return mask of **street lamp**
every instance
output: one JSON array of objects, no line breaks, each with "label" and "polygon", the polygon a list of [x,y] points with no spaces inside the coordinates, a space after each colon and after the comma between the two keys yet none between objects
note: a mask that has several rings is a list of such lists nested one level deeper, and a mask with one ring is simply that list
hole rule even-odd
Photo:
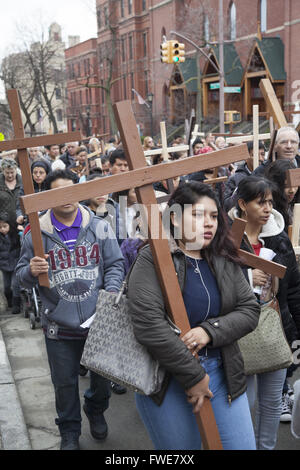
[{"label": "street lamp", "polygon": [[153,100],[154,94],[150,92],[147,96],[147,100],[149,104],[150,115],[151,123],[151,137],[153,137]]}]

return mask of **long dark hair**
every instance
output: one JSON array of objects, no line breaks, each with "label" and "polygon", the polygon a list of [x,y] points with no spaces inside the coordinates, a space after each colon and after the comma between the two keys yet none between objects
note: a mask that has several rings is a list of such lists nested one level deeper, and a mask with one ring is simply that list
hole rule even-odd
[{"label": "long dark hair", "polygon": [[[273,193],[274,207],[279,212],[282,214],[286,227],[292,223],[290,219],[289,210],[289,204],[288,199],[285,194],[284,190],[286,183],[286,172],[291,169],[295,169],[296,167],[292,161],[288,159],[280,159],[271,163],[267,168],[265,172],[265,177],[274,183],[275,189]],[[293,203],[290,204],[293,206]]]},{"label": "long dark hair", "polygon": [[276,189],[274,183],[267,179],[263,177],[257,177],[251,175],[241,180],[238,186],[237,190],[236,201],[237,199],[236,207],[238,211],[238,216],[241,217],[242,211],[238,204],[238,200],[242,200],[247,203],[252,201],[260,197],[262,202],[265,198],[268,192],[270,192],[273,194]]},{"label": "long dark hair", "polygon": [[[195,181],[190,181],[180,185],[173,193],[168,203],[170,208],[174,205],[179,205],[183,213],[185,205],[193,205],[197,203],[199,199],[206,196],[214,201],[217,207],[218,213],[218,227],[214,238],[208,247],[201,251],[201,255],[206,258],[209,263],[213,255],[222,256],[233,262],[241,264],[241,259],[238,253],[238,248],[232,236],[230,229],[229,224],[224,212],[221,207],[218,199],[214,191],[206,184]],[[170,230],[173,237],[174,235],[174,227],[171,219],[170,224]]]}]

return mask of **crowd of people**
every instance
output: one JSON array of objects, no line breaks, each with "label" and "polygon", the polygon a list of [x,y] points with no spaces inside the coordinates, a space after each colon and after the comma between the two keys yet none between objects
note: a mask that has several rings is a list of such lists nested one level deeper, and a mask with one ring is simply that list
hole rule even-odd
[{"label": "crowd of people", "polygon": [[[153,396],[136,395],[137,409],[156,449],[201,449],[201,440],[195,415],[207,397],[211,400],[223,447],[232,450],[275,449],[280,421],[292,422],[293,390],[290,380],[297,366],[293,364],[287,368],[246,377],[238,340],[257,328],[261,306],[270,300],[270,286],[279,303],[283,327],[291,349],[300,336],[300,277],[298,263],[288,235],[288,228],[293,222],[293,207],[300,197],[298,188],[286,187],[286,170],[300,167],[299,135],[293,128],[279,128],[275,144],[275,161],[261,142],[259,148],[259,166],[253,170],[253,145],[248,143],[249,159],[229,166],[209,169],[174,178],[170,181],[163,180],[152,185],[158,199],[169,194],[168,202],[159,203],[160,211],[169,210],[169,243],[191,328],[183,337],[178,336],[170,327],[148,240],[148,234],[134,188],[63,205],[40,213],[40,223],[46,259],[34,255],[30,227],[19,202],[24,192],[17,152],[0,153],[0,261],[7,307],[13,315],[22,311],[22,290],[37,287],[42,306],[41,320],[54,390],[57,416],[56,423],[61,433],[61,450],[78,450],[81,431],[81,409],[78,384],[80,375],[89,374],[90,384],[84,395],[83,409],[89,421],[91,434],[96,440],[104,440],[109,432],[104,414],[108,407],[111,391],[120,394],[126,393],[126,388],[85,369],[80,362],[88,330],[81,326],[94,314],[100,288],[117,294],[125,277],[136,259],[128,284],[129,310],[136,337],[167,372],[162,389]],[[82,141],[27,150],[35,193],[99,179],[129,171],[128,163],[121,142],[112,137],[100,154],[94,155],[101,145],[98,139],[92,137],[86,146]],[[287,267],[285,278],[278,280],[260,270],[244,265],[230,231],[231,224],[237,216],[246,220],[246,228],[240,247],[259,256],[263,247],[273,251],[273,260]],[[226,139],[208,134],[205,139],[197,137],[192,143],[192,155],[200,155],[226,148]],[[190,152],[176,152],[176,146],[186,143],[183,137],[173,140],[174,152],[169,154],[169,161],[188,157]],[[151,136],[143,138],[143,151],[152,150],[158,147]],[[50,288],[38,286],[38,275],[49,274]],[[147,159],[148,166],[162,163],[161,154]],[[210,185],[208,180],[225,175],[227,180]],[[203,231],[195,235],[194,230],[200,220]],[[173,204],[181,208],[181,214],[171,212]],[[250,414],[256,402],[256,414],[253,419]]]}]

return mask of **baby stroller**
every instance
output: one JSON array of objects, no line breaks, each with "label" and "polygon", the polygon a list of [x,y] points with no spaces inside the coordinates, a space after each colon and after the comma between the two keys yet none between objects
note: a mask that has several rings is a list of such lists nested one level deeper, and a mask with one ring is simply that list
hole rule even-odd
[{"label": "baby stroller", "polygon": [[36,327],[36,323],[40,323],[41,319],[41,311],[42,305],[37,288],[33,287],[32,289],[21,289],[21,313],[23,313],[24,317],[29,319],[30,324],[30,328],[34,330]]}]

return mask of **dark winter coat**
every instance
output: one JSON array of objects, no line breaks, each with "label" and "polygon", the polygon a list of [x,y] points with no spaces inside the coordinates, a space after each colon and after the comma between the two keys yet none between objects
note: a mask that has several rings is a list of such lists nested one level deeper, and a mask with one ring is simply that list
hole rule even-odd
[{"label": "dark winter coat", "polygon": [[251,172],[248,167],[246,163],[245,163],[238,166],[235,173],[229,178],[225,184],[224,197],[223,204],[224,208],[227,212],[236,205],[236,201],[235,196],[236,190],[241,180],[251,175]]},{"label": "dark winter coat", "polygon": [[18,261],[20,254],[20,242],[18,236],[12,238],[9,233],[5,236],[0,233],[0,270],[10,272],[14,271]]},{"label": "dark winter coat", "polygon": [[[129,309],[135,334],[139,342],[145,346],[153,357],[157,359],[163,368],[179,382],[185,389],[189,389],[203,379],[206,373],[197,358],[193,357],[182,341],[170,327],[167,316],[163,297],[155,269],[150,247],[141,248],[129,279],[128,291]],[[221,295],[221,306],[220,316],[209,319],[199,325],[204,328],[211,338],[208,348],[220,348],[222,357],[228,392],[228,400],[234,399],[246,391],[246,381],[242,356],[236,340],[252,331],[257,326],[259,315],[259,306],[254,295],[239,266],[228,261],[222,257],[213,257],[212,266]],[[183,253],[176,248],[172,255],[181,291],[184,290],[186,275],[186,259]],[[167,387],[168,377],[161,391],[152,397],[157,404],[161,404]]]},{"label": "dark winter coat", "polygon": [[[287,234],[284,230],[284,221],[282,215],[277,211],[273,209],[272,214],[267,224],[264,226],[259,238],[265,248],[273,250],[277,255],[272,260],[287,267],[286,273],[283,279],[279,280],[279,289],[276,296],[279,302],[283,326],[288,340],[291,345],[293,341],[300,338],[300,275],[293,247]],[[253,252],[252,248],[245,234],[241,244],[242,249],[249,252]],[[232,219],[233,210],[230,213]],[[238,216],[236,211],[235,216]]]},{"label": "dark winter coat", "polygon": [[5,178],[3,173],[0,173],[0,191],[5,191],[12,195],[14,200],[15,206],[16,217],[17,217],[23,214],[22,213],[20,206],[19,200],[20,194],[23,189],[22,179],[20,175],[18,173],[16,176],[16,185],[14,189],[12,190],[7,187],[5,182]]}]

